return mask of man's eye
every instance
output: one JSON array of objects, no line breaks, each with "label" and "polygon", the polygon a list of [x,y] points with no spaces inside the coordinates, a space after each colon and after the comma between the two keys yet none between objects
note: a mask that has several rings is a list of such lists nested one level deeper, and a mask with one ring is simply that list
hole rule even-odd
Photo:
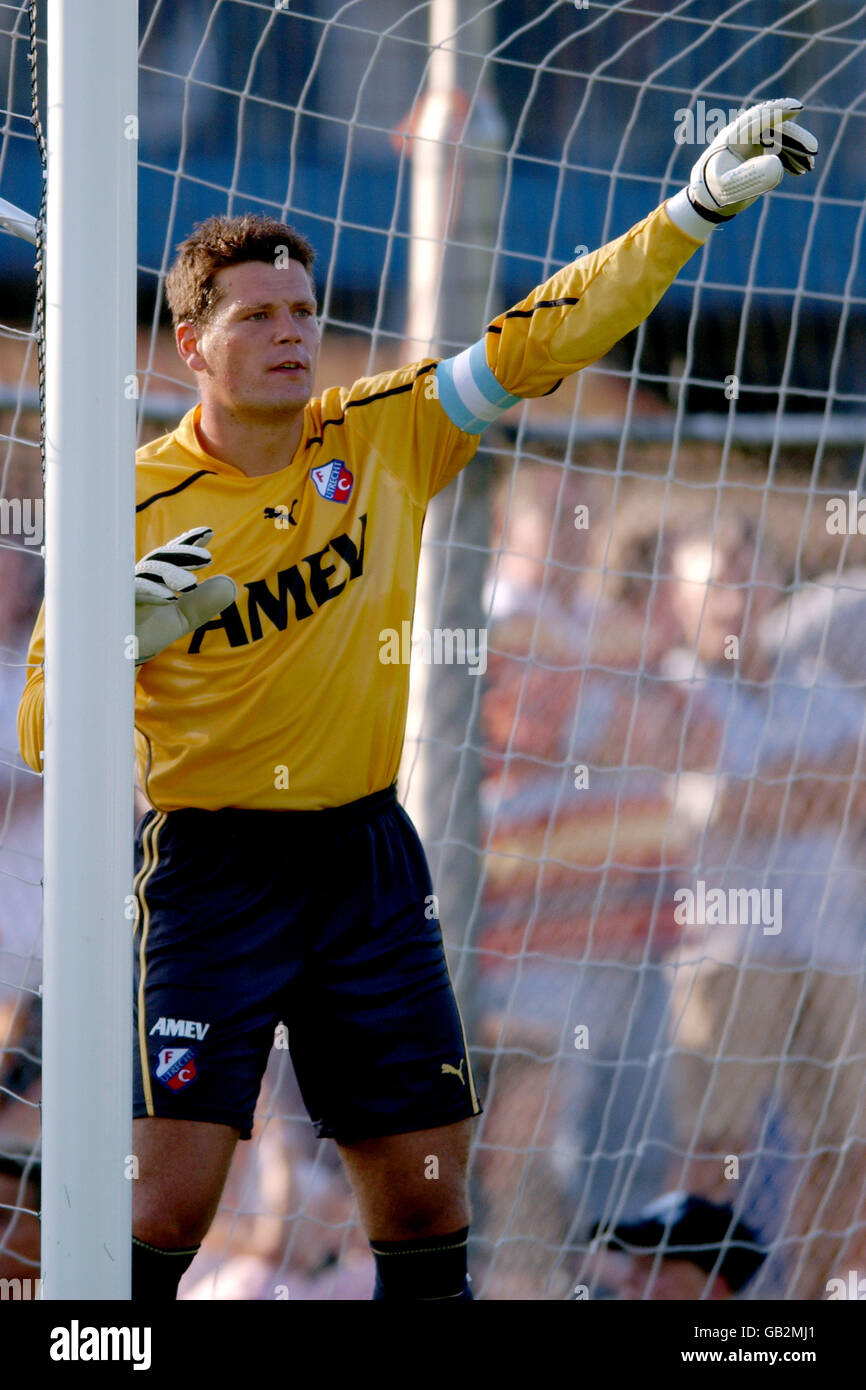
[{"label": "man's eye", "polygon": [[267,316],[266,311],[256,311],[249,315],[248,316],[249,319],[263,318]]}]

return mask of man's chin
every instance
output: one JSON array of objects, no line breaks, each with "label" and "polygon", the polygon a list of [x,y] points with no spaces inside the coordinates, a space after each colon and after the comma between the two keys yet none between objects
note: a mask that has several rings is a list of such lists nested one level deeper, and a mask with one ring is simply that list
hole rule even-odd
[{"label": "man's chin", "polygon": [[237,403],[238,414],[248,414],[263,417],[285,415],[286,412],[295,413],[303,410],[311,398],[312,392],[307,383],[297,383],[294,389],[288,389]]}]

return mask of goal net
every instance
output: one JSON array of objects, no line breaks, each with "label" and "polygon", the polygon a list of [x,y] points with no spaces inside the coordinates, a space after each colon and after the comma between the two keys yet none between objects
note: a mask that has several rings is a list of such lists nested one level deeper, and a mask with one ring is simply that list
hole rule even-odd
[{"label": "goal net", "polygon": [[[427,520],[413,646],[413,696],[400,788],[425,840],[484,1113],[474,1131],[470,1260],[476,1297],[495,1299],[658,1298],[673,1266],[684,1203],[655,1204],[673,1191],[696,1197],[699,1284],[681,1297],[709,1296],[720,1277],[743,1299],[827,1299],[866,1275],[866,1046],[863,743],[866,703],[866,506],[861,507],[866,433],[863,150],[866,7],[846,0],[561,0],[271,0],[140,0],[139,441],[171,430],[196,397],[174,349],[162,289],[177,243],[209,213],[265,212],[291,222],[315,243],[324,340],[319,389],[470,345],[492,318],[572,259],[619,235],[683,186],[698,152],[736,112],[760,99],[795,94],[821,147],[814,174],[784,183],[695,254],[645,325],[549,397],[518,406],[483,436],[477,459],[435,503]],[[19,759],[14,720],[41,576],[38,327],[33,246],[3,234],[4,307],[0,356],[0,1160],[38,1147],[40,782]],[[187,1298],[368,1298],[372,1261],[334,1151],[314,1140],[293,1078],[284,1029],[278,1029],[250,1144],[241,1145],[217,1219],[181,1290]],[[43,169],[30,80],[45,61],[43,9],[12,0],[0,9],[0,76],[4,96],[0,198],[38,215]],[[0,1260],[4,1210],[27,1208],[22,1184],[0,1208]]]}]

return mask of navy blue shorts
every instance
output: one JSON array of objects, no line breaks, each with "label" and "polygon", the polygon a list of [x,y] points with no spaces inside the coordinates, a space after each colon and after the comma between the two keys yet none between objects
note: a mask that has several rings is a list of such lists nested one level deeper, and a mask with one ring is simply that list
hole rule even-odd
[{"label": "navy blue shorts", "polygon": [[462,1025],[448,972],[425,854],[412,824],[391,788],[342,807],[309,812],[229,809],[147,812],[136,830],[134,1113],[226,1124],[250,1138],[255,1105],[278,1025],[283,1024],[302,1097],[319,1135],[344,1142],[443,1126],[480,1113]]}]

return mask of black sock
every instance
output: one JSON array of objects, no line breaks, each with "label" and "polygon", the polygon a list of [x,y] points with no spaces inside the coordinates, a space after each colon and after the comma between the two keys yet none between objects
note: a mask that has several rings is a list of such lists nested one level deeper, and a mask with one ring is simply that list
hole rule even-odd
[{"label": "black sock", "polygon": [[467,1227],[443,1236],[429,1237],[397,1242],[370,1241],[376,1261],[377,1275],[373,1299],[380,1301],[473,1300],[467,1274]]},{"label": "black sock", "polygon": [[160,1250],[132,1236],[132,1301],[151,1302],[164,1302],[175,1301],[180,1280],[190,1265],[200,1247],[184,1250]]}]

